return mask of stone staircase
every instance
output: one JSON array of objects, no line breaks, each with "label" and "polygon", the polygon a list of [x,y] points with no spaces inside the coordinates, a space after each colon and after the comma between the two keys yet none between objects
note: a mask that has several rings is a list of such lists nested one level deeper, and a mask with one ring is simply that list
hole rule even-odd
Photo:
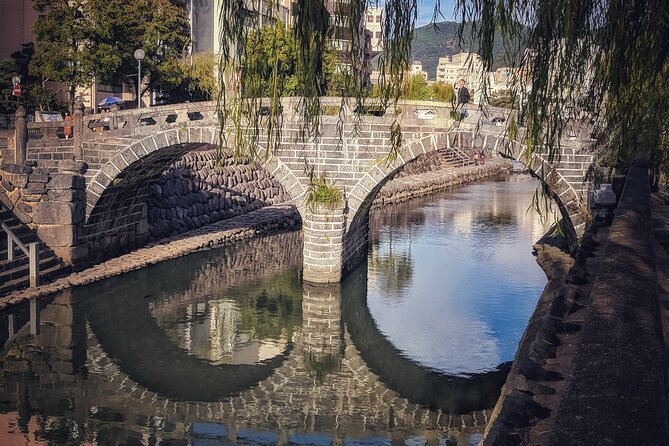
[{"label": "stone staircase", "polygon": [[439,149],[438,151],[440,155],[442,164],[447,165],[451,167],[463,167],[473,165],[474,161],[462,150],[456,147],[446,147],[448,148]]},{"label": "stone staircase", "polygon": [[[67,274],[70,268],[43,243],[39,239],[34,231],[30,229],[17,218],[0,202],[0,219],[21,241],[25,245],[35,242],[40,242],[39,264],[40,268],[40,282],[44,283],[56,277]],[[0,297],[15,290],[29,287],[29,259],[19,248],[15,250],[14,260],[8,261],[7,242],[7,234],[0,228]]]}]

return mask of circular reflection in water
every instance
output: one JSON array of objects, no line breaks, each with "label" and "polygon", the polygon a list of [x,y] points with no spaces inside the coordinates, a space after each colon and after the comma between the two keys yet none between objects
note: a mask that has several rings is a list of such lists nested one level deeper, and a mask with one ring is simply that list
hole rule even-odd
[{"label": "circular reflection in water", "polygon": [[492,181],[469,185],[402,204],[373,211],[370,217],[370,246],[369,257],[368,306],[378,328],[405,356],[427,367],[447,374],[465,376],[496,369],[498,365],[513,359],[518,343],[547,279],[532,254],[530,246],[548,230],[548,224],[542,222],[536,213],[529,210],[537,182],[527,176],[505,176]]}]

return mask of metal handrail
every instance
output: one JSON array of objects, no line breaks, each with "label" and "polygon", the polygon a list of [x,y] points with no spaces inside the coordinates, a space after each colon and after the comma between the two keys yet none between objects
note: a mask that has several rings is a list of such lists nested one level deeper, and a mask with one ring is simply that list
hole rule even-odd
[{"label": "metal handrail", "polygon": [[39,286],[40,282],[39,251],[40,251],[39,242],[33,242],[28,244],[28,246],[24,245],[16,235],[4,222],[0,222],[0,226],[7,235],[7,258],[10,262],[14,260],[15,249],[18,247],[28,258],[29,262],[30,287],[35,287]]},{"label": "metal handrail", "polygon": [[460,148],[454,147],[447,147],[443,149],[445,152],[449,152],[458,157],[462,167],[473,164],[473,162],[469,156],[462,150]]}]

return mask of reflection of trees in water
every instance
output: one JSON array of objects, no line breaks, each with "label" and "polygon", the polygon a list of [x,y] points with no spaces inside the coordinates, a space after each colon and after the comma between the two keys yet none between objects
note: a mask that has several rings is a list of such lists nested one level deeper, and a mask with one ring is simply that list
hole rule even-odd
[{"label": "reflection of trees in water", "polygon": [[369,259],[369,268],[375,271],[375,276],[378,280],[377,284],[383,293],[382,296],[396,296],[398,290],[402,290],[407,288],[411,285],[414,273],[414,265],[412,260],[410,250],[408,254],[402,253],[393,253],[391,248],[389,255],[379,255],[377,250],[373,249]]},{"label": "reflection of trees in water", "polygon": [[[234,286],[227,286],[222,282],[210,276],[212,272],[198,280],[208,280],[210,289],[203,285],[196,287],[200,294],[191,295],[182,301],[178,296],[173,298],[163,295],[153,301],[151,311],[159,325],[173,342],[192,354],[216,362],[227,362],[233,358],[234,353],[243,348],[266,341],[283,344],[299,330],[302,323],[302,311],[300,287],[300,276],[293,270],[272,277],[253,281],[250,277],[248,283],[239,282]],[[160,302],[166,300],[172,303],[168,306],[160,306]]]},{"label": "reflection of trees in water", "polygon": [[511,212],[507,211],[495,212],[490,211],[488,212],[484,212],[478,213],[475,217],[475,223],[478,225],[482,225],[491,228],[496,228],[507,227],[516,224],[517,218]]},{"label": "reflection of trees in water", "polygon": [[238,309],[241,315],[239,326],[240,331],[251,334],[255,340],[271,339],[276,340],[282,338],[290,339],[294,333],[302,324],[301,296],[292,296],[282,293],[275,294],[264,288],[259,294],[247,296],[236,301]]},{"label": "reflection of trees in water", "polygon": [[434,196],[426,196],[424,197],[414,198],[408,201],[387,205],[381,208],[376,208],[371,211],[369,221],[370,239],[370,243],[378,243],[378,236],[381,227],[393,227],[399,229],[404,229],[409,228],[413,225],[420,225],[424,223],[426,219],[425,214],[422,209],[434,200]]}]

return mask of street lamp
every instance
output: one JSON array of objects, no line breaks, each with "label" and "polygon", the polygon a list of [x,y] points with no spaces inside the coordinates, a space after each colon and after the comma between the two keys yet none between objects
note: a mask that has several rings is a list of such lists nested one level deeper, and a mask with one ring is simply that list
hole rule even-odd
[{"label": "street lamp", "polygon": [[141,108],[141,62],[145,56],[145,52],[141,48],[134,51],[134,57],[138,62],[138,68],[137,89],[137,109]]}]

